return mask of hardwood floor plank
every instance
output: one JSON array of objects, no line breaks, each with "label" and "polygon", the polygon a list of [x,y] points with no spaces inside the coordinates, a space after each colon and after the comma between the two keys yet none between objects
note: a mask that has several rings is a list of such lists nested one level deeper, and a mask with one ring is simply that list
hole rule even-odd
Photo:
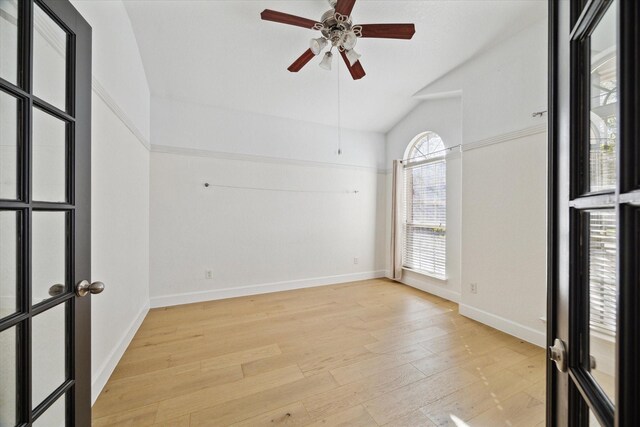
[{"label": "hardwood floor plank", "polygon": [[[245,376],[250,376],[260,374],[276,368],[297,364],[306,376],[313,375],[341,366],[376,356],[364,347],[357,345],[363,342],[356,340],[352,344],[356,346],[352,348],[349,345],[339,341],[333,344],[320,347],[312,347],[287,349],[283,354],[246,363],[242,365]],[[365,340],[366,343],[371,340]]]},{"label": "hardwood floor plank", "polygon": [[537,354],[507,368],[508,370],[526,378],[533,382],[542,377],[544,377],[546,368],[546,358],[544,354]]},{"label": "hardwood floor plank", "polygon": [[163,422],[158,423],[153,425],[152,427],[190,427],[190,415],[186,415],[181,417]]},{"label": "hardwood floor plank", "polygon": [[377,425],[366,410],[361,406],[357,406],[346,410],[310,424],[309,427],[322,427],[326,426],[341,427],[369,427]]},{"label": "hardwood floor plank", "polygon": [[132,410],[119,410],[114,413],[103,417],[97,417],[95,411],[92,411],[92,427],[111,427],[120,426],[125,427],[146,426],[150,426],[154,424],[155,419],[158,407],[157,403]]},{"label": "hardwood floor plank", "polygon": [[308,425],[312,420],[301,402],[295,402],[295,403],[279,408],[231,425],[233,427],[248,427],[279,426],[284,425],[288,427],[300,427]]},{"label": "hardwood floor plank", "polygon": [[312,418],[321,418],[340,411],[347,409],[391,392],[404,386],[420,380],[424,378],[423,374],[411,365],[407,364],[402,366],[390,369],[349,384],[338,387],[326,392],[314,395],[302,401]]},{"label": "hardwood floor plank", "polygon": [[452,425],[452,415],[461,420],[466,421],[484,412],[497,406],[515,394],[532,385],[529,381],[508,371],[496,373],[450,394],[420,409],[435,425]]},{"label": "hardwood floor plank", "polygon": [[245,363],[270,357],[280,355],[281,351],[277,344],[272,344],[270,345],[251,349],[219,356],[209,359],[204,360],[201,362],[203,371],[205,371],[222,367],[241,365]]},{"label": "hardwood floor plank", "polygon": [[476,356],[470,354],[464,349],[456,348],[448,351],[437,353],[431,353],[421,359],[412,362],[412,364],[428,377],[462,365],[466,362],[472,361]]},{"label": "hardwood floor plank", "polygon": [[417,410],[399,418],[395,419],[384,425],[384,427],[436,427],[437,425],[432,422],[421,410]]},{"label": "hardwood floor plank", "polygon": [[330,373],[326,372],[310,377],[305,377],[296,381],[266,389],[262,391],[252,394],[192,413],[191,421],[193,426],[226,426],[282,407],[304,399],[309,396],[329,391],[336,388],[337,384]]},{"label": "hardwood floor plank", "polygon": [[515,427],[523,427],[536,426],[544,422],[544,403],[536,399],[524,392],[520,392],[491,409],[469,420],[468,424],[474,427],[498,427],[502,426]]},{"label": "hardwood floor plank", "polygon": [[[378,342],[366,345],[365,347],[371,351],[380,351],[391,350],[399,347],[403,347],[420,342],[447,335],[446,331],[438,327],[431,327],[405,334],[390,336],[380,340]],[[431,351],[428,347],[424,347],[428,350]]]},{"label": "hardwood floor plank", "polygon": [[246,378],[234,382],[207,388],[177,396],[160,402],[156,418],[157,422],[171,419],[207,408],[267,389],[298,380],[305,377],[296,365]]},{"label": "hardwood floor plank", "polygon": [[496,350],[474,357],[469,360],[462,363],[460,367],[476,374],[483,378],[492,374],[501,372],[510,367],[515,366],[528,358],[526,356],[507,347],[503,347]]},{"label": "hardwood floor plank", "polygon": [[378,424],[384,424],[389,422],[394,419],[405,415],[423,407],[445,396],[471,384],[477,380],[476,376],[466,371],[461,370],[452,369],[418,381],[393,391],[373,400],[366,402],[364,406]]},{"label": "hardwood floor plank", "polygon": [[304,372],[306,376],[312,375],[346,365],[349,365],[360,361],[369,359],[375,356],[363,347],[357,347],[341,351],[337,351],[330,354],[322,352],[318,354],[306,354],[298,363],[300,369]]},{"label": "hardwood floor plank", "polygon": [[546,382],[544,377],[532,385],[526,388],[524,391],[536,399],[544,403],[546,399]]},{"label": "hardwood floor plank", "polygon": [[414,319],[409,321],[395,321],[388,327],[380,328],[370,333],[375,337],[380,340],[399,335],[404,335],[438,325],[440,322],[439,320],[442,314],[451,312],[452,310],[448,308],[436,306],[420,312],[422,316],[418,319]]},{"label": "hardwood floor plank", "polygon": [[93,408],[93,414],[97,417],[106,416],[116,411],[129,410],[144,406],[179,395],[196,391],[217,385],[221,385],[237,381],[243,378],[242,370],[239,365],[206,370],[202,370],[199,362],[166,370],[160,373],[155,372],[109,382],[102,393],[102,398],[97,401]]},{"label": "hardwood floor plank", "polygon": [[403,352],[384,354],[369,358],[329,370],[338,383],[342,385],[350,383],[380,372],[418,360],[424,357],[427,352],[423,349],[409,348]]}]

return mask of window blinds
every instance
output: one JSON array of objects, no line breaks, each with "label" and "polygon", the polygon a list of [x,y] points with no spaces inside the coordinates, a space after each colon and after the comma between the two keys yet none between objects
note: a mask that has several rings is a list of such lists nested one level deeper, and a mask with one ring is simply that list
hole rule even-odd
[{"label": "window blinds", "polygon": [[616,302],[617,286],[616,270],[617,266],[616,227],[616,216],[614,210],[589,211],[589,276],[590,330],[598,332],[612,337],[616,336],[616,320],[617,306]]},{"label": "window blinds", "polygon": [[416,165],[409,164],[405,166],[405,171],[404,244],[403,264],[405,268],[416,270],[440,278],[444,279],[446,274],[446,162],[443,157],[421,162]]}]

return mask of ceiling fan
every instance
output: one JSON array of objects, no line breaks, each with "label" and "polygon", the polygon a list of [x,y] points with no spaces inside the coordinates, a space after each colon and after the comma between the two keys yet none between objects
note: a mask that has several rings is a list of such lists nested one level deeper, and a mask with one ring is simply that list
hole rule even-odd
[{"label": "ceiling fan", "polygon": [[351,12],[357,0],[328,0],[332,8],[323,14],[320,21],[313,20],[267,9],[261,13],[261,19],[321,31],[321,37],[312,39],[309,48],[287,69],[292,72],[298,72],[313,58],[321,53],[324,48],[330,45],[329,51],[325,54],[319,66],[330,71],[332,62],[334,47],[340,53],[353,79],[358,80],[365,76],[365,72],[359,60],[361,56],[354,49],[358,38],[374,38],[411,39],[415,33],[415,24],[370,24],[356,25],[352,23]]}]

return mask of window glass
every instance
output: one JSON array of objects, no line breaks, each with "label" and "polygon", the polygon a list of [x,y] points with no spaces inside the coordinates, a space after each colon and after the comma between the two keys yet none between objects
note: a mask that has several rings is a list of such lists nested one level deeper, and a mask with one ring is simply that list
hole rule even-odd
[{"label": "window glass", "polygon": [[446,278],[446,172],[445,147],[441,138],[433,132],[427,132],[417,137],[407,151],[404,177],[405,185],[404,244],[403,263],[405,268],[412,269],[442,279]]}]

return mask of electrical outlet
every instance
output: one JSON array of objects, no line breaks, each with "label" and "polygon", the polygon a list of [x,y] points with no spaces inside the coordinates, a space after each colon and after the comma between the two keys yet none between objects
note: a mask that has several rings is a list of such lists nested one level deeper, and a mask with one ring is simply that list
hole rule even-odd
[{"label": "electrical outlet", "polygon": [[205,279],[209,279],[207,280],[213,279],[213,271],[211,270],[205,270]]},{"label": "electrical outlet", "polygon": [[359,259],[356,257],[354,257],[353,262],[356,266],[359,262]]},{"label": "electrical outlet", "polygon": [[470,292],[473,294],[478,294],[477,283],[471,283],[470,286]]}]

